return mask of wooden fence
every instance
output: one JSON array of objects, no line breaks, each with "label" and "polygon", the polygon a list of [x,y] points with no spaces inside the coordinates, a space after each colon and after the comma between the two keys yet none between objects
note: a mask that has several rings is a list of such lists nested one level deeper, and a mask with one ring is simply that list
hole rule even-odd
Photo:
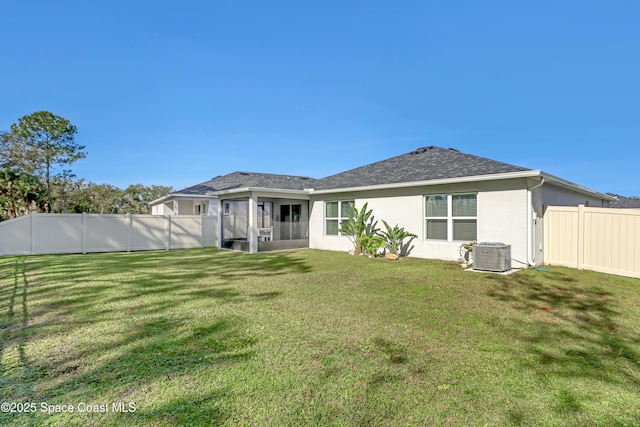
[{"label": "wooden fence", "polygon": [[544,256],[546,264],[559,265],[632,277],[640,278],[640,210],[629,209],[592,208],[581,205],[577,207],[569,207],[547,206],[544,216]]},{"label": "wooden fence", "polygon": [[33,214],[0,223],[0,255],[107,252],[209,247],[218,247],[217,222],[215,217],[205,216],[106,215],[85,214]]}]

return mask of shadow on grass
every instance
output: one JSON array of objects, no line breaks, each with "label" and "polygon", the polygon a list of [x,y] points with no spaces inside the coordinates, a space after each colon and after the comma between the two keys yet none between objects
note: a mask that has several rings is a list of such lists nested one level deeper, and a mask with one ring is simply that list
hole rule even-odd
[{"label": "shadow on grass", "polygon": [[138,411],[134,414],[122,414],[123,424],[130,425],[145,422],[160,423],[164,425],[186,426],[193,425],[219,425],[229,419],[230,415],[221,409],[218,403],[223,399],[228,397],[223,389],[217,391],[201,394],[198,398],[188,397],[174,399],[169,402],[154,408],[147,410]]},{"label": "shadow on grass", "polygon": [[[18,396],[27,401],[35,395],[33,384],[30,380],[34,375],[35,368],[31,364],[26,354],[25,347],[27,339],[27,330],[29,318],[28,303],[28,298],[30,287],[25,268],[25,261],[24,257],[15,258],[11,269],[12,274],[6,276],[12,280],[7,288],[8,292],[3,292],[0,296],[0,302],[6,299],[7,303],[6,310],[0,306],[0,356],[0,395],[3,401],[11,402],[10,395]],[[23,417],[33,425],[34,413],[25,413]],[[0,424],[4,424],[2,418],[6,414],[0,414]]]},{"label": "shadow on grass", "polygon": [[[572,379],[603,382],[623,389],[632,395],[640,391],[640,337],[620,322],[622,314],[614,293],[602,287],[581,283],[578,279],[559,272],[540,274],[529,272],[521,272],[509,277],[491,276],[496,285],[488,292],[489,296],[509,305],[522,313],[522,320],[513,322],[506,333],[525,344],[526,351],[534,358],[523,358],[524,368],[535,372],[544,384],[572,384],[563,381]],[[579,413],[588,405],[589,390],[582,390],[577,393],[567,388],[558,391],[555,409],[558,414]],[[512,420],[516,425],[521,418],[521,414],[513,413]]]},{"label": "shadow on grass", "polygon": [[[187,250],[178,251],[139,252],[128,254],[63,255],[40,257],[26,257],[29,273],[37,276],[37,284],[29,290],[30,299],[36,297],[47,300],[48,309],[60,316],[85,312],[90,313],[93,320],[100,320],[109,315],[112,309],[107,306],[129,301],[139,300],[135,307],[136,313],[156,313],[190,299],[211,300],[228,303],[245,301],[249,298],[267,300],[280,296],[279,291],[267,290],[261,293],[246,294],[241,287],[243,278],[264,278],[293,273],[305,274],[312,268],[302,259],[291,253],[269,253],[253,255],[213,250]],[[0,287],[0,302],[5,293]],[[172,301],[166,300],[171,295]]]},{"label": "shadow on grass", "polygon": [[[63,355],[32,362],[33,370],[39,374],[30,380],[51,381],[56,385],[37,397],[31,394],[31,398],[45,400],[55,404],[70,402],[103,402],[106,396],[116,396],[114,402],[135,402],[136,410],[134,414],[126,414],[126,423],[130,425],[146,420],[164,421],[178,425],[209,422],[216,425],[228,417],[215,403],[226,396],[225,391],[201,382],[196,389],[216,390],[210,393],[199,393],[193,398],[177,398],[198,378],[198,373],[218,369],[225,369],[249,359],[254,355],[253,347],[258,341],[247,333],[245,323],[241,318],[231,317],[218,318],[210,324],[190,327],[182,321],[164,317],[159,317],[137,324],[130,333],[109,344],[95,345],[90,349],[69,347]],[[162,396],[177,396],[166,403],[166,398],[157,403],[153,393],[160,381]],[[106,355],[105,360],[94,365],[86,366],[88,360],[93,360],[98,355]],[[26,396],[4,395],[7,400],[23,400]],[[29,414],[13,416],[13,421],[26,419]],[[92,353],[87,360],[87,352]]]},{"label": "shadow on grass", "polygon": [[[111,395],[127,389],[134,390],[158,380],[166,381],[202,370],[228,367],[253,357],[256,339],[248,334],[245,320],[239,315],[230,316],[220,315],[204,320],[195,315],[192,306],[267,301],[281,297],[282,291],[275,289],[273,280],[260,291],[260,281],[249,289],[243,288],[244,279],[266,278],[286,274],[303,274],[312,270],[304,259],[291,253],[240,254],[211,250],[184,250],[135,253],[17,257],[0,261],[4,273],[0,282],[0,363],[12,359],[12,366],[0,366],[0,385],[5,399],[14,400],[74,399],[79,402]],[[131,322],[130,330],[107,339],[95,338],[64,340],[66,334],[76,334],[101,322],[118,325],[119,330]],[[179,425],[187,412],[173,414],[175,408],[185,404],[178,399],[145,412],[144,406],[139,407],[135,417],[176,417]],[[30,338],[55,337],[50,358],[30,357],[24,349]],[[227,416],[220,412],[208,411],[206,420],[215,424]],[[211,405],[222,391],[215,391],[206,404]],[[27,422],[29,415],[22,415],[10,421]],[[170,311],[190,303],[186,312]],[[34,390],[35,384],[40,384],[38,394]],[[137,322],[126,321],[134,316]],[[0,424],[7,420],[0,415]]]}]

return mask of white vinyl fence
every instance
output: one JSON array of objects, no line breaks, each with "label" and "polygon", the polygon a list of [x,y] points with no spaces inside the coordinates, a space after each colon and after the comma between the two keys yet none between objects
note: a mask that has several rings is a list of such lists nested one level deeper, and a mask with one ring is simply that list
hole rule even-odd
[{"label": "white vinyl fence", "polygon": [[128,215],[66,214],[32,214],[0,223],[0,255],[10,255],[130,251],[208,247],[218,247],[217,225],[216,216],[178,216]]}]

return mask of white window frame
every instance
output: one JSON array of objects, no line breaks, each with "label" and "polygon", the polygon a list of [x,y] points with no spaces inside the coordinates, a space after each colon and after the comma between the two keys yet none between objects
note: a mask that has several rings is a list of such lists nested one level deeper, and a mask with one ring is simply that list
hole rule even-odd
[{"label": "white window frame", "polygon": [[[456,193],[446,194],[440,193],[438,194],[428,194],[423,197],[423,205],[424,213],[423,217],[424,239],[426,241],[441,242],[447,242],[451,243],[456,242],[463,242],[463,240],[453,240],[454,232],[454,220],[476,220],[476,238],[477,240],[478,228],[478,193]],[[453,196],[467,196],[472,195],[476,197],[476,216],[453,216]],[[428,196],[447,196],[447,216],[427,217],[426,202]],[[447,239],[442,239],[430,238],[427,234],[427,222],[430,220],[447,220]]]},{"label": "white window frame", "polygon": [[194,215],[207,215],[207,202],[202,201],[204,202],[194,203]]},{"label": "white window frame", "polygon": [[[348,217],[342,215],[342,203],[350,203],[354,209],[355,207],[355,199],[346,199],[344,200],[329,200],[324,202],[323,210],[324,222],[324,236],[344,236],[338,230],[337,234],[328,234],[327,222],[328,220],[338,221],[338,228],[343,221],[348,219]],[[327,203],[338,203],[337,214],[339,216],[333,217],[327,217]]]}]

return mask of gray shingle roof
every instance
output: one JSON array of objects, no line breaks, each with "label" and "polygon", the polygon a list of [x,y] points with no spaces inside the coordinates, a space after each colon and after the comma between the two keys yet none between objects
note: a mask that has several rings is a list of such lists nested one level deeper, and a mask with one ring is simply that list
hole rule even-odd
[{"label": "gray shingle roof", "polygon": [[485,158],[463,153],[453,149],[430,146],[420,148],[412,152],[381,161],[323,178],[317,181],[314,188],[319,190],[324,189],[344,188],[397,183],[422,181],[513,172],[528,171],[528,169]]},{"label": "gray shingle roof", "polygon": [[412,152],[370,164],[320,179],[316,179],[308,177],[247,172],[234,172],[230,174],[216,177],[206,182],[171,193],[180,194],[205,195],[206,193],[237,188],[252,187],[297,190],[302,190],[306,188],[325,189],[345,188],[432,180],[513,172],[528,171],[528,169],[465,153],[452,149],[431,146],[419,148]]},{"label": "gray shingle roof", "polygon": [[608,195],[616,198],[616,201],[610,203],[609,207],[613,208],[636,209],[640,209],[640,198],[632,198],[626,197],[612,193],[605,193]]},{"label": "gray shingle roof", "polygon": [[314,187],[316,181],[314,178],[299,176],[283,175],[237,171],[226,175],[213,178],[209,181],[174,192],[173,194],[184,194],[203,195],[209,192],[228,190],[236,188],[254,187],[280,189],[301,190]]}]

